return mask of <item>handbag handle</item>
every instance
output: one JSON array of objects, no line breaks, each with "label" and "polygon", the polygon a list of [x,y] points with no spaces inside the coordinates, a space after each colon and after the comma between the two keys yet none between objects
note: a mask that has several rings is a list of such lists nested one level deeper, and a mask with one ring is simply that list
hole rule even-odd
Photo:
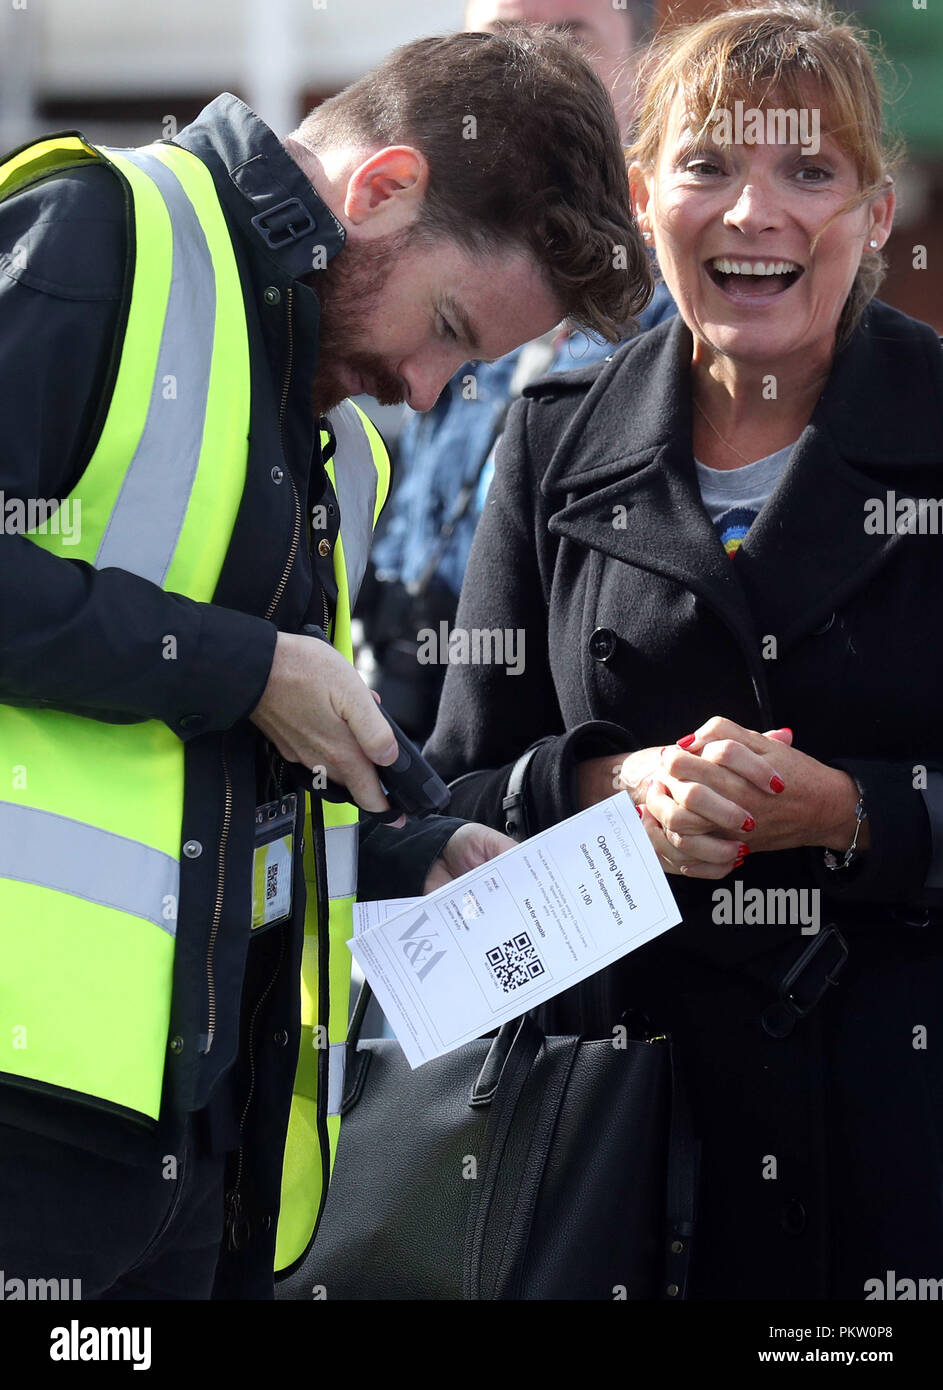
[{"label": "handbag handle", "polygon": [[[521,1039],[518,1051],[526,1040],[524,1051],[529,1053],[531,1064],[544,1039],[544,1033],[526,1014],[502,1025],[494,1039],[470,1094],[469,1104],[476,1106],[490,1105],[517,1043]],[[347,1039],[347,1073],[353,1077],[357,1050],[367,1010],[374,994],[366,978],[361,987],[349,1025]]]}]

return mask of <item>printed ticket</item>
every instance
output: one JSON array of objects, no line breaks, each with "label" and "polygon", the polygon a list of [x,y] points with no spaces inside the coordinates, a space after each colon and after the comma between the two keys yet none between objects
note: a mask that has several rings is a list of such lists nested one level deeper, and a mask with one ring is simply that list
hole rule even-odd
[{"label": "printed ticket", "polygon": [[359,929],[349,945],[391,1024],[412,1068],[446,1053],[557,995],[682,921],[665,875],[627,792],[622,792],[556,825],[424,897],[358,905]]}]

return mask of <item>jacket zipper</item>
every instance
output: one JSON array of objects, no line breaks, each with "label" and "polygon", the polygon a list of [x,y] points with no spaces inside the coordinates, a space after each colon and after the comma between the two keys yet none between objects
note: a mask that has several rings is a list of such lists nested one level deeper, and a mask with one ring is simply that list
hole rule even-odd
[{"label": "jacket zipper", "polygon": [[289,287],[287,291],[287,312],[288,350],[286,370],[282,392],[279,415],[279,428],[281,448],[286,471],[292,490],[295,506],[295,520],[292,541],[288,557],[276,591],[265,614],[265,619],[271,619],[283,594],[300,542],[302,517],[300,500],[294,478],[285,453],[284,436],[284,422],[290,386],[293,363],[293,288]]},{"label": "jacket zipper", "polygon": [[[287,288],[287,320],[288,342],[287,360],[279,411],[279,435],[283,459],[291,487],[295,506],[295,518],[291,545],[284,569],[265,615],[267,620],[272,617],[284,592],[299,546],[301,535],[302,515],[299,495],[285,449],[284,424],[293,366],[293,287]],[[269,994],[281,968],[285,947],[285,927],[280,930],[280,944],[278,960],[265,988],[256,1001],[251,1017],[247,1038],[250,1073],[249,1086],[239,1125],[240,1137],[243,1133],[254,1093],[256,1069],[254,1050],[254,1032],[257,1015]],[[228,1249],[239,1249],[239,1243],[235,1238],[236,1227],[242,1223],[240,1189],[244,1163],[244,1145],[240,1143],[237,1158],[236,1178],[232,1189],[226,1196],[225,1225]],[[285,760],[279,754],[278,790],[281,795],[285,770]]]},{"label": "jacket zipper", "polygon": [[[256,1069],[254,1053],[254,1033],[257,1015],[271,990],[280,970],[285,950],[285,926],[279,929],[280,938],[279,955],[274,969],[264,990],[257,1000],[251,1016],[247,1040],[250,1068],[249,1086],[239,1125],[240,1139],[243,1134],[247,1117],[254,1094]],[[238,1250],[239,1244],[235,1239],[235,1228],[241,1217],[241,1199],[240,1190],[244,1161],[244,1145],[240,1143],[237,1156],[237,1167],[234,1185],[226,1199],[226,1223],[227,1245],[230,1250]]]},{"label": "jacket zipper", "polygon": [[216,1010],[215,983],[213,961],[216,941],[221,921],[224,895],[225,863],[233,801],[231,776],[226,755],[224,733],[222,745],[222,758],[225,788],[224,793],[224,811],[218,851],[217,887],[210,935],[207,949],[206,970],[208,1005],[208,1016],[207,1031],[201,1042],[201,1051],[205,1056],[211,1049],[215,1032]]},{"label": "jacket zipper", "polygon": [[[318,911],[318,1004],[317,1025],[326,1024],[329,1010],[330,935],[326,915],[329,910],[323,806],[321,798],[311,795],[311,818],[314,841],[312,848],[315,871]],[[316,1124],[322,1173],[319,1203],[311,1235],[304,1249],[290,1266],[278,1273],[279,1283],[297,1270],[307,1257],[315,1241],[323,1214],[330,1178],[330,1141],[327,1129],[327,1100],[329,1077],[329,1048],[319,1049],[318,1066]],[[320,911],[324,905],[325,915]]]},{"label": "jacket zipper", "polygon": [[[223,830],[220,838],[216,900],[206,960],[206,969],[208,1004],[208,1022],[206,1034],[201,1040],[202,1055],[208,1054],[212,1046],[215,1031],[216,1007],[213,959],[222,912],[225,870],[225,854],[232,811],[232,784],[225,752],[225,738],[224,734],[223,759],[225,786]],[[287,291],[288,309],[287,317],[288,345],[287,361],[279,412],[279,434],[285,468],[291,485],[295,506],[295,519],[291,547],[280,581],[265,616],[270,619],[282,596],[297,552],[301,530],[301,509],[297,489],[284,449],[284,423],[293,365],[293,290],[290,286]]]}]

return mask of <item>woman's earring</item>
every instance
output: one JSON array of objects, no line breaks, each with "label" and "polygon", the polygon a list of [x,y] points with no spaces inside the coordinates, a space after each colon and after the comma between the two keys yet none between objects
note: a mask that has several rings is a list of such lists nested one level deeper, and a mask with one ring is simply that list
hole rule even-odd
[{"label": "woman's earring", "polygon": [[871,249],[877,249],[878,245],[878,241],[876,239],[872,239],[868,242]]},{"label": "woman's earring", "polygon": [[645,229],[642,233],[643,240],[649,243],[652,239],[652,233]]}]

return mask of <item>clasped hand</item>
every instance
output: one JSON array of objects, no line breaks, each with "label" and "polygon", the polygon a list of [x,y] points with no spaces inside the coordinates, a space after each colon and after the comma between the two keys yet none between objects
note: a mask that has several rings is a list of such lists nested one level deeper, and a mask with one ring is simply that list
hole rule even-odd
[{"label": "clasped hand", "polygon": [[615,784],[628,790],[639,807],[645,829],[667,872],[717,880],[739,866],[750,852],[790,849],[806,845],[840,846],[849,842],[854,829],[857,789],[851,776],[825,765],[792,747],[792,732],[788,728],[759,733],[716,715],[674,745],[641,750],[624,759]]}]

